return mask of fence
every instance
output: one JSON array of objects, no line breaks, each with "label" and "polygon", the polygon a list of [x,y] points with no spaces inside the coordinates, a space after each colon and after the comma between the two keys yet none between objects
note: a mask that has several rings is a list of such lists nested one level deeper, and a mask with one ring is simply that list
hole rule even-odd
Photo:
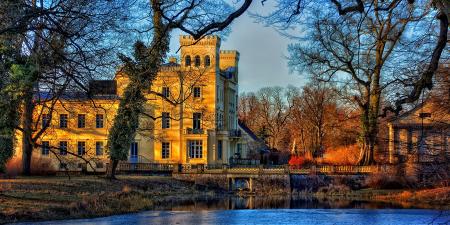
[{"label": "fence", "polygon": [[386,165],[358,166],[321,165],[302,168],[298,168],[287,165],[242,165],[238,166],[220,165],[210,165],[172,164],[142,163],[131,163],[121,162],[118,167],[118,171],[127,172],[166,172],[170,173],[174,172],[181,173],[231,174],[366,174],[389,171],[392,166]]}]

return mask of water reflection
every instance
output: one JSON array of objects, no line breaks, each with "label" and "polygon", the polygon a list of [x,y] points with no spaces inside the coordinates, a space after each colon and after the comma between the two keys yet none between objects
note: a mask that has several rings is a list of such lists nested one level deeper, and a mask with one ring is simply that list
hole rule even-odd
[{"label": "water reflection", "polygon": [[185,211],[216,210],[258,209],[384,209],[386,208],[397,209],[404,208],[399,204],[368,201],[363,201],[339,199],[319,199],[311,197],[289,196],[218,196],[214,197],[191,197],[183,199],[166,199],[154,206],[154,210]]},{"label": "water reflection", "polygon": [[40,223],[28,223],[34,225],[38,224],[43,225],[65,224],[76,225],[92,225],[90,224],[107,225],[140,224],[162,224],[166,225],[177,224],[210,225],[218,224],[237,225],[247,224],[270,225],[310,225],[314,224],[353,225],[394,225],[447,224],[449,217],[448,213],[441,216],[439,211],[418,209],[376,209],[372,210],[366,209],[256,209],[252,210],[212,210],[190,211],[150,211],[133,214],[121,215],[101,218],[89,219],[44,222]]},{"label": "water reflection", "polygon": [[216,196],[214,197],[187,197],[183,199],[168,198],[156,205],[152,211],[91,219],[24,223],[28,224],[55,225],[53,224],[89,225],[93,224],[108,225],[137,224],[188,224],[203,225],[220,224],[235,225],[248,224],[271,225],[293,224],[297,225],[324,224],[366,225],[373,224],[387,225],[436,224],[448,224],[450,211],[445,211],[418,209],[401,209],[400,205],[363,201],[357,201],[333,199],[321,199],[300,197],[282,196]]}]

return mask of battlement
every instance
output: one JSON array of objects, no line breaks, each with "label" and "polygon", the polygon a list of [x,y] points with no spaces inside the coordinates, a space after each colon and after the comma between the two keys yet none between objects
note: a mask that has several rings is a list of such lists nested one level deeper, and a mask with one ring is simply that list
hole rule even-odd
[{"label": "battlement", "polygon": [[226,68],[232,67],[236,67],[238,66],[239,58],[239,52],[235,50],[220,50],[219,54],[220,60],[219,66],[221,70],[228,69]]},{"label": "battlement", "polygon": [[[179,41],[181,46],[186,46],[195,44],[196,45],[219,45],[220,47],[221,40],[219,36],[217,35],[209,35],[204,37],[200,40],[199,41],[194,39],[193,36],[189,35],[180,35]],[[195,42],[198,41],[197,43]]]},{"label": "battlement", "polygon": [[240,53],[236,50],[220,50],[220,58],[223,59],[234,59],[239,60]]}]

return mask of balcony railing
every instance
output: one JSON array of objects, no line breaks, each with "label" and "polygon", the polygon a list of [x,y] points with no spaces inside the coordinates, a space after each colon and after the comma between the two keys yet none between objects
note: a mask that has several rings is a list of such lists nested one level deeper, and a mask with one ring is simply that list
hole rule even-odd
[{"label": "balcony railing", "polygon": [[237,129],[231,129],[233,130],[229,130],[229,137],[236,138],[238,138],[242,136],[241,130]]},{"label": "balcony railing", "polygon": [[185,134],[204,134],[204,129],[198,129],[188,128],[185,130]]}]

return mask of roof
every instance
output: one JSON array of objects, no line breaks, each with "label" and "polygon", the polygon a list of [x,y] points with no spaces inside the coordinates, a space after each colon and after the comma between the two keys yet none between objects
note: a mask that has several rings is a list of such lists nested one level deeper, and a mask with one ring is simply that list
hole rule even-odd
[{"label": "roof", "polygon": [[[117,84],[115,80],[91,80],[89,83],[88,91],[80,90],[65,90],[59,97],[59,99],[68,100],[76,100],[99,99],[118,99],[117,92]],[[40,92],[35,93],[34,98],[43,100],[52,98],[56,94],[52,92],[42,91],[38,91]]]},{"label": "roof", "polygon": [[238,120],[238,126],[248,134],[253,140],[258,141],[263,141],[257,137],[252,130],[245,125],[242,121]]},{"label": "roof", "polygon": [[117,93],[117,84],[116,80],[91,80],[89,83],[89,94],[93,96],[98,95],[116,95]]},{"label": "roof", "polygon": [[175,67],[182,66],[180,64],[173,62],[167,62],[169,63],[165,63],[160,66],[165,67],[170,67],[177,66]]}]

